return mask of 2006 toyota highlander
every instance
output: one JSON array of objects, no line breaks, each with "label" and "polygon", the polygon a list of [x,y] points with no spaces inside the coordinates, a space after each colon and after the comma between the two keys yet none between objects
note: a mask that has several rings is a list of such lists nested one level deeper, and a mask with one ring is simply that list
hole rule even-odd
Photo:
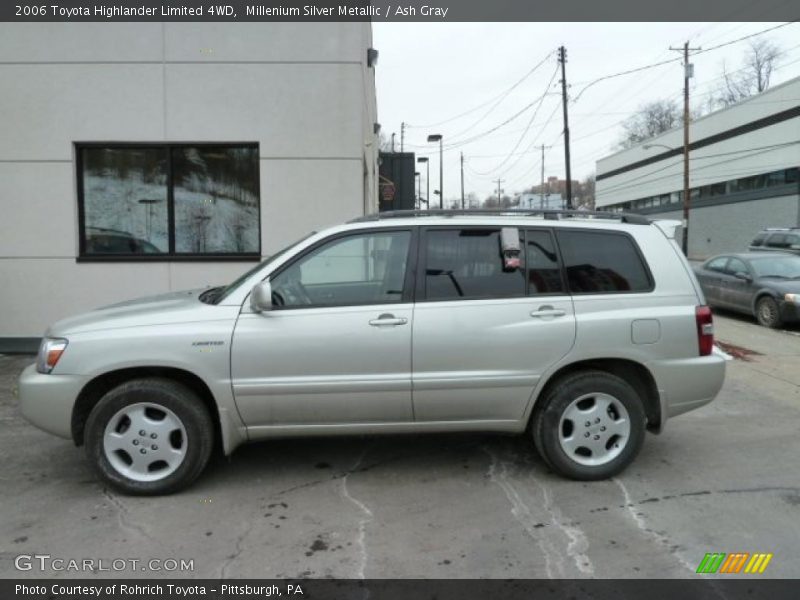
[{"label": "2006 toyota highlander", "polygon": [[23,415],[40,428],[83,445],[103,481],[132,494],[165,494],[189,485],[204,470],[216,438],[227,455],[243,442],[280,436],[451,431],[489,431],[525,434],[552,470],[579,480],[603,479],[622,471],[639,452],[646,430],[661,431],[667,419],[709,403],[722,387],[726,361],[713,345],[712,316],[692,271],[673,239],[678,222],[652,222],[636,215],[563,211],[513,212],[400,211],[361,218],[310,236],[270,258],[225,287],[174,293],[121,303],[57,322],[45,332],[36,364],[25,369],[18,384]]}]

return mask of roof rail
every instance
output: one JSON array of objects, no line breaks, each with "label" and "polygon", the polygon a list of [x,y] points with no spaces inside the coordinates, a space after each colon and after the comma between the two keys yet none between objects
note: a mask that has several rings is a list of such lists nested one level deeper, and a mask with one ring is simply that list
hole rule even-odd
[{"label": "roof rail", "polygon": [[493,216],[509,216],[520,217],[539,216],[549,220],[558,220],[566,218],[581,218],[617,220],[623,223],[646,225],[651,224],[651,220],[641,215],[629,213],[604,211],[576,210],[541,209],[431,209],[429,210],[401,210],[380,212],[367,215],[348,221],[351,223],[376,221],[388,219],[426,217]]}]

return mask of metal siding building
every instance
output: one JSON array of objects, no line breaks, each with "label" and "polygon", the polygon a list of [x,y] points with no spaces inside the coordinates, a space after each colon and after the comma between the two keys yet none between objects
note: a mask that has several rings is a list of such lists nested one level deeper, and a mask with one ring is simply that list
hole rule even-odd
[{"label": "metal siding building", "polygon": [[[0,23],[0,78],[4,83],[0,101],[0,266],[0,351],[29,347],[55,319],[128,298],[231,281],[261,256],[269,255],[308,232],[377,210],[377,176],[376,101],[374,71],[366,62],[373,35],[370,23]],[[207,145],[249,143],[256,177],[249,208],[256,216],[235,226],[255,233],[248,258],[171,256],[176,243],[170,239],[170,255],[110,261],[87,259],[78,201],[83,178],[78,161],[82,144],[183,144],[195,159]],[[142,211],[148,211],[147,236],[155,199],[138,198]],[[90,226],[94,232],[131,238],[134,234]],[[174,238],[176,215],[170,214],[170,236]]]},{"label": "metal siding building", "polygon": [[[721,252],[744,251],[759,230],[766,227],[788,227],[800,225],[800,179],[797,174],[800,163],[800,77],[774,87],[733,106],[692,121],[690,129],[690,184],[689,257],[704,258]],[[597,162],[596,205],[598,209],[621,210],[640,213],[657,218],[682,219],[683,175],[683,127],[664,133],[637,146],[616,153]]]}]

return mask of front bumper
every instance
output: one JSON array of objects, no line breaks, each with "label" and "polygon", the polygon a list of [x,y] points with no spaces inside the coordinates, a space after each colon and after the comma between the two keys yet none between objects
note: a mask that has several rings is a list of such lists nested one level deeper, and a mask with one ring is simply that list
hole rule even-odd
[{"label": "front bumper", "polygon": [[787,322],[795,322],[800,321],[800,304],[793,302],[789,302],[785,300],[780,300],[779,305],[780,313],[782,321]]},{"label": "front bumper", "polygon": [[37,372],[34,363],[23,370],[18,383],[19,401],[23,416],[34,425],[48,432],[64,438],[71,439],[71,421],[74,404],[85,383],[85,377],[73,375],[42,374]]},{"label": "front bumper", "polygon": [[653,361],[648,365],[655,379],[659,392],[661,404],[661,419],[660,428],[670,418],[701,407],[711,402],[718,394],[724,382],[726,360],[723,354],[716,351],[715,346],[715,352],[708,356],[700,356],[682,359],[673,359]]}]

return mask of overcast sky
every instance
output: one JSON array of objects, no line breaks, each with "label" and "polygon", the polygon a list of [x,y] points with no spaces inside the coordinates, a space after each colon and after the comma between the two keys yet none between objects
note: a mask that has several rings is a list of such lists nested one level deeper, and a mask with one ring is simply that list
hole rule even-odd
[{"label": "overcast sky", "polygon": [[[583,91],[586,84],[602,76],[680,56],[670,49],[690,40],[690,45],[708,48],[772,27],[781,23],[378,23],[374,23],[374,45],[380,52],[377,70],[378,119],[386,136],[396,131],[396,147],[399,151],[401,122],[406,121],[405,150],[431,156],[431,191],[438,186],[438,144],[426,144],[427,134],[440,132],[444,137],[444,186],[446,199],[460,198],[459,152],[465,156],[465,193],[475,192],[482,200],[496,189],[498,176],[506,193],[512,194],[540,182],[541,144],[552,145],[545,153],[545,175],[564,177],[563,121],[556,49],[563,44],[567,49],[567,71],[573,179],[582,179],[595,171],[595,161],[613,151],[621,136],[620,122],[645,102],[670,97],[682,103],[683,71],[679,61],[598,83]],[[740,68],[749,40],[692,56],[696,72],[690,88],[695,103],[703,102],[721,81],[723,60],[731,71]],[[800,76],[800,23],[794,23],[757,37],[772,40],[782,51],[772,85]],[[536,100],[534,105],[492,133],[469,140],[499,125]],[[507,95],[502,95],[543,60],[543,64]],[[425,166],[421,169],[424,196]]]}]

